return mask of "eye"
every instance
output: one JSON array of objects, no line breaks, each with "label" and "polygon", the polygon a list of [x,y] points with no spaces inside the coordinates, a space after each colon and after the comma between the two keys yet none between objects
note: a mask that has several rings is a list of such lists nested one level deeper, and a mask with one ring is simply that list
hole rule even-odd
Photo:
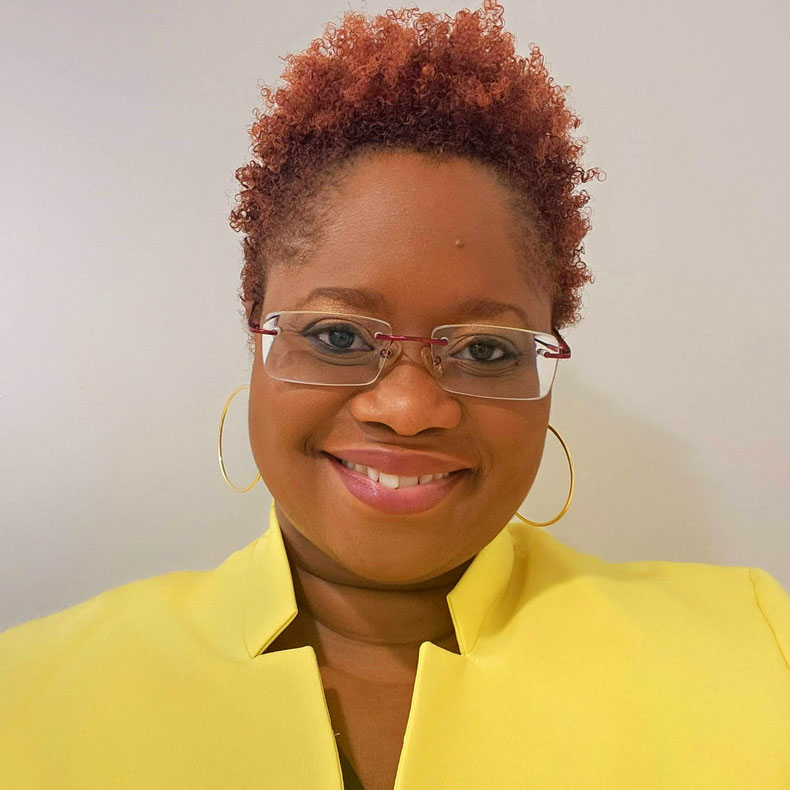
[{"label": "eye", "polygon": [[491,337],[490,338],[480,337],[472,340],[457,352],[453,353],[454,358],[470,361],[484,363],[499,362],[513,359],[519,356],[518,352],[506,341]]},{"label": "eye", "polygon": [[373,349],[372,340],[369,333],[364,328],[349,322],[324,324],[306,329],[302,334],[318,349],[332,353],[368,351]]}]

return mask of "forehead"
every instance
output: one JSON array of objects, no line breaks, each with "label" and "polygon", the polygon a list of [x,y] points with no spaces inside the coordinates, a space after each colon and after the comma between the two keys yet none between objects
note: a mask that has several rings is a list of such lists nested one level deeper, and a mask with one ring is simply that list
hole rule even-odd
[{"label": "forehead", "polygon": [[[391,322],[434,325],[475,318],[458,315],[457,308],[474,302],[502,302],[517,305],[529,318],[530,328],[549,330],[550,310],[548,300],[530,281],[524,259],[514,239],[515,230],[503,187],[478,164],[459,159],[439,163],[413,153],[384,154],[369,158],[355,165],[324,210],[328,220],[313,256],[297,266],[274,267],[268,278],[264,313],[274,310],[362,308],[362,298],[354,306],[351,291],[366,292],[375,315]],[[344,294],[327,292],[336,288],[349,289]]]}]

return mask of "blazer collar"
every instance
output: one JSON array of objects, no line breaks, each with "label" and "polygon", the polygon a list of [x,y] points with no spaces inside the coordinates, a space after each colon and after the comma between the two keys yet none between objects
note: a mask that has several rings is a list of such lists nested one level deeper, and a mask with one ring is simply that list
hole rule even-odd
[{"label": "blazer collar", "polygon": [[[254,542],[245,574],[244,639],[249,656],[253,657],[263,652],[295,618],[298,612],[292,576],[280,528],[272,501],[269,518],[269,528]],[[503,595],[512,573],[514,564],[514,548],[509,529],[505,526],[475,557],[459,580],[446,597],[461,654],[468,654],[474,647],[484,620],[494,605]]]}]

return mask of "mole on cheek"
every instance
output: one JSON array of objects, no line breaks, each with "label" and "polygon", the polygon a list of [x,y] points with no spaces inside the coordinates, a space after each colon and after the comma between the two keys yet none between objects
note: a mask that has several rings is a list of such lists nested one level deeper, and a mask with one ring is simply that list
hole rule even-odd
[{"label": "mole on cheek", "polygon": [[460,248],[464,246],[464,242],[460,239],[456,239],[455,242],[455,246]]}]

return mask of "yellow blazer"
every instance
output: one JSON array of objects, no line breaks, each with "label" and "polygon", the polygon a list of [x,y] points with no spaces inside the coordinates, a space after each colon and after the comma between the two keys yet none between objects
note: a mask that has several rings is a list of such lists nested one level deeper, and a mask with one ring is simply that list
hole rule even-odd
[{"label": "yellow blazer", "polygon": [[[599,790],[617,788],[632,790],[789,790],[790,782],[790,598],[772,575],[758,568],[657,561],[612,563],[569,547],[544,530],[513,521],[478,554],[447,598],[461,655],[423,642],[395,790]],[[10,628],[0,636],[0,786],[12,790],[253,790],[340,790],[343,786],[340,762],[313,647],[261,654],[297,614],[291,573],[273,507],[267,532],[211,570],[167,573],[112,589],[64,611]]]}]

